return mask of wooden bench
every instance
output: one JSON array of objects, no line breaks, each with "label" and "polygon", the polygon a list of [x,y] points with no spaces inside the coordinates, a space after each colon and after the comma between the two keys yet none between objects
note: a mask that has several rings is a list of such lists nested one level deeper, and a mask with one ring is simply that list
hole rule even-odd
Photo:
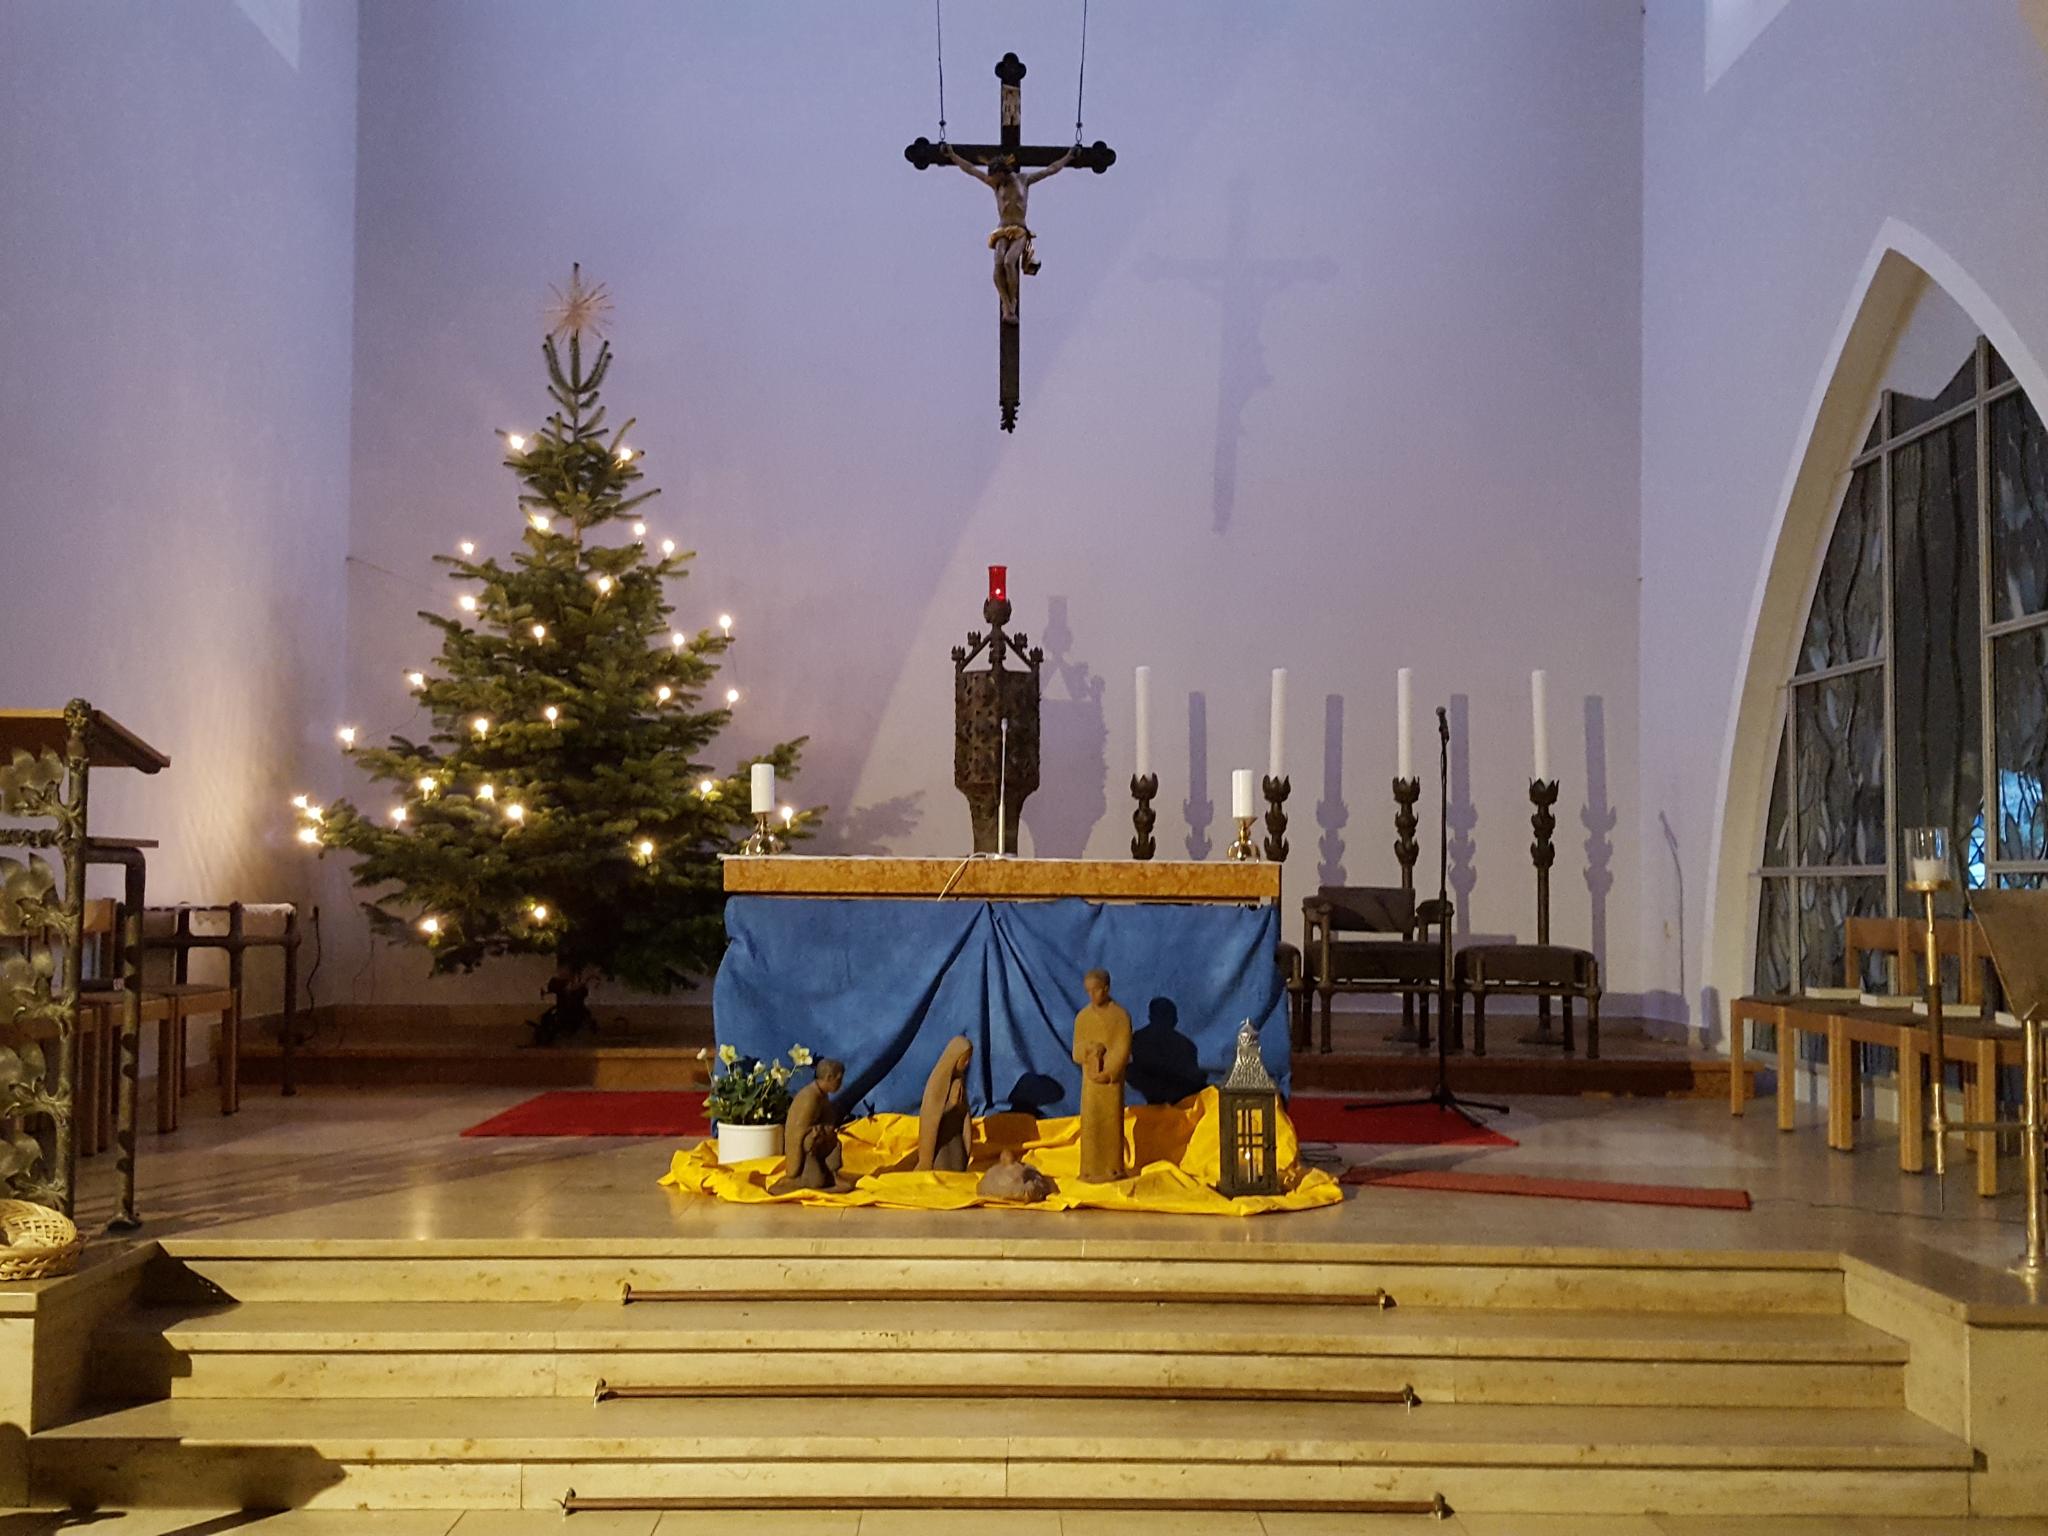
[{"label": "wooden bench", "polygon": [[[1731,1005],[1731,1114],[1743,1115],[1747,1096],[1744,1062],[1747,1024],[1766,1024],[1776,1029],[1778,1129],[1795,1129],[1797,1036],[1808,1033],[1827,1040],[1828,1145],[1835,1150],[1853,1151],[1858,1087],[1854,1045],[1877,1045],[1897,1051],[1901,1171],[1919,1173],[1925,1168],[1925,1077],[1933,1047],[1926,1017],[1904,1010],[1870,1008],[1851,1003],[1799,997],[1744,997]],[[1997,1071],[2024,1063],[2021,1033],[1971,1016],[1944,1016],[1943,1061],[1965,1067],[1965,1120],[1988,1121],[1995,1117]],[[1983,1131],[1966,1138],[1976,1165],[1978,1194],[1988,1197],[1998,1194],[1997,1136]]]}]

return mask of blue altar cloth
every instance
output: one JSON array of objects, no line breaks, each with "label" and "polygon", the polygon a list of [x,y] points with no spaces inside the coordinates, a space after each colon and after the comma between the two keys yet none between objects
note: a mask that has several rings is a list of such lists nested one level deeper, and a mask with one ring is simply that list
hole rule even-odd
[{"label": "blue altar cloth", "polygon": [[1289,1082],[1289,1034],[1276,954],[1279,908],[1158,904],[1102,905],[1079,899],[1019,903],[901,899],[808,899],[744,895],[729,898],[724,915],[730,943],[714,981],[715,1039],[749,1057],[773,1060],[797,1042],[847,1063],[842,1109],[916,1113],[928,1075],[949,1037],[964,1034],[975,1046],[968,1091],[975,1115],[1018,1109],[1043,1118],[1078,1113],[1079,1069],[1070,1056],[1074,1016],[1086,1004],[1083,975],[1095,966],[1110,970],[1114,996],[1133,1016],[1133,1053],[1126,1080],[1128,1102],[1172,1103],[1227,1075],[1243,1020],[1258,1022],[1263,1060],[1284,1094]]}]

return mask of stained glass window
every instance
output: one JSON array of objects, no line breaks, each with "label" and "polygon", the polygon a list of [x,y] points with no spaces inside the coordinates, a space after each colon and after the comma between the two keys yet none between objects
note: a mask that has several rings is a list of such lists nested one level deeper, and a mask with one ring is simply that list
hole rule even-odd
[{"label": "stained glass window", "polygon": [[1990,411],[1991,463],[1991,533],[1993,616],[1998,621],[2016,620],[2048,610],[2048,433],[2026,397],[2014,392],[1995,402]]},{"label": "stained glass window", "polygon": [[1801,686],[1795,692],[1798,861],[1807,866],[1880,866],[1885,860],[1884,782],[1884,707],[1881,670],[1873,669]]},{"label": "stained glass window", "polygon": [[2044,808],[2044,785],[2048,785],[2048,626],[2001,636],[1993,641],[1994,696],[1996,703],[1995,752],[1999,775],[1998,852],[2002,861],[2048,861],[2048,808]]},{"label": "stained glass window", "polygon": [[1860,467],[1852,476],[1820,574],[1808,618],[1799,665],[1800,672],[1815,672],[1878,657],[1883,649],[1884,601],[1884,534],[1880,468],[1875,464]]},{"label": "stained glass window", "polygon": [[[1757,918],[1755,981],[1761,992],[1842,984],[1844,920],[1901,910],[1899,836],[1907,825],[1947,826],[1968,885],[2048,886],[2048,430],[1997,354],[1981,339],[1936,396],[1883,395],[1849,478],[1818,573],[1788,685],[1778,766],[1768,805]],[[1875,972],[1858,981],[1882,988]]]}]

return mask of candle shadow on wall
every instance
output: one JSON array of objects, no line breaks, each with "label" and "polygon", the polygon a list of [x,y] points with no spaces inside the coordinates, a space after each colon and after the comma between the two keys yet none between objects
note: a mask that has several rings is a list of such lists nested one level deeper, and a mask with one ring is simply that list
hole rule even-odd
[{"label": "candle shadow on wall", "polygon": [[1449,732],[1449,805],[1444,819],[1448,830],[1449,887],[1456,910],[1454,924],[1457,937],[1468,940],[1472,934],[1472,899],[1478,880],[1475,831],[1480,816],[1471,794],[1469,726],[1470,718],[1469,695],[1452,694],[1447,707]]},{"label": "candle shadow on wall", "polygon": [[1613,885],[1611,835],[1617,825],[1618,813],[1609,802],[1605,743],[1604,700],[1598,696],[1587,696],[1584,701],[1587,801],[1580,818],[1587,835],[1584,844],[1586,859],[1585,880],[1590,896],[1590,948],[1604,971],[1607,957],[1607,899]]},{"label": "candle shadow on wall", "polygon": [[1261,334],[1264,312],[1272,300],[1299,283],[1328,283],[1337,272],[1332,259],[1255,259],[1249,252],[1251,178],[1239,173],[1228,185],[1223,246],[1220,256],[1203,258],[1154,258],[1140,269],[1145,280],[1183,283],[1217,305],[1221,329],[1212,474],[1212,533],[1226,533],[1234,514],[1245,414],[1254,397],[1272,383]]},{"label": "candle shadow on wall", "polygon": [[825,816],[818,838],[809,847],[819,852],[861,856],[885,855],[893,852],[898,843],[914,834],[923,817],[923,790]]},{"label": "candle shadow on wall", "polygon": [[1103,705],[1104,682],[1087,664],[1070,659],[1074,641],[1066,596],[1050,596],[1047,625],[1038,642],[1045,653],[1040,706],[1041,790],[1026,801],[1021,818],[1032,837],[1035,857],[1074,858],[1084,854],[1093,829],[1107,810],[1106,728]]},{"label": "candle shadow on wall", "polygon": [[1323,795],[1316,807],[1317,823],[1320,829],[1318,876],[1319,885],[1340,886],[1346,884],[1344,827],[1348,824],[1349,812],[1343,797],[1343,728],[1344,702],[1341,696],[1332,694],[1325,698],[1323,761]]},{"label": "candle shadow on wall", "polygon": [[1199,861],[1207,858],[1214,845],[1208,831],[1214,819],[1215,807],[1208,794],[1206,695],[1199,691],[1188,695],[1188,728],[1189,794],[1182,807],[1188,830],[1185,847],[1189,858]]},{"label": "candle shadow on wall", "polygon": [[[1659,1012],[1673,1012],[1681,1022],[1688,1017],[1688,968],[1686,948],[1687,935],[1685,881],[1678,836],[1666,812],[1660,811],[1658,820],[1671,862],[1675,909],[1676,956],[1678,973],[1676,990],[1670,993],[1652,992],[1645,1001]],[[1714,1012],[1701,1015],[1703,1026],[1718,1017],[1718,1007]]]}]

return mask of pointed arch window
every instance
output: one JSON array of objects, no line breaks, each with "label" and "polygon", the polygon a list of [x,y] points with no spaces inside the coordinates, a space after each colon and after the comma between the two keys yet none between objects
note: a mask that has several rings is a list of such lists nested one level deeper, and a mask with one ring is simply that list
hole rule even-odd
[{"label": "pointed arch window", "polygon": [[[1778,762],[1767,814],[1754,978],[1763,993],[1843,984],[1845,918],[1900,912],[1903,894],[1902,828],[1929,824],[1948,826],[1968,885],[2048,885],[2048,430],[1995,350],[1980,337],[1947,386],[1931,398],[1886,391],[1850,470],[1785,689]],[[1882,960],[1872,956],[1862,985],[1883,990]]]}]

